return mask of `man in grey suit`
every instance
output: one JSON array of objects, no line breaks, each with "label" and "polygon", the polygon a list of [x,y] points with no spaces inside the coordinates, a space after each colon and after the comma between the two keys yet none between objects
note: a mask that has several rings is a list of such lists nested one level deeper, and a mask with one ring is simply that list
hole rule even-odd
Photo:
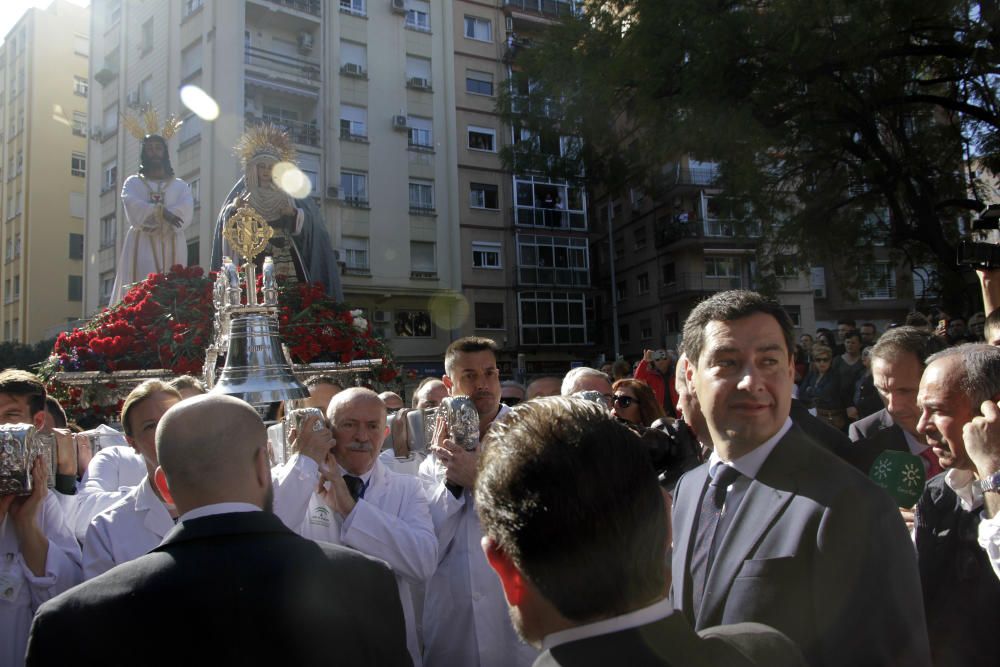
[{"label": "man in grey suit", "polygon": [[683,615],[674,611],[667,594],[668,584],[664,566],[669,527],[664,499],[648,455],[638,436],[593,402],[572,398],[541,398],[515,407],[506,421],[490,430],[480,458],[474,497],[484,531],[483,549],[503,586],[515,628],[526,641],[545,651],[535,660],[534,667],[618,665],[661,667],[764,665],[771,667],[803,665],[801,654],[790,640],[767,626],[750,623],[695,633]]},{"label": "man in grey suit", "polygon": [[809,439],[789,419],[793,372],[793,336],[790,318],[777,302],[750,291],[720,292],[697,306],[684,324],[684,348],[690,358],[686,382],[701,404],[715,446],[709,462],[681,477],[674,495],[673,601],[696,628],[748,621],[762,622],[787,634],[802,650],[813,666],[930,665],[929,650],[915,555],[902,520],[890,497],[863,475]]},{"label": "man in grey suit", "polygon": [[82,664],[175,665],[189,663],[219,665],[412,665],[406,646],[403,616],[394,576],[386,564],[346,548],[312,542],[293,533],[270,511],[273,497],[265,427],[252,407],[234,398],[209,394],[179,402],[164,414],[155,432],[159,466],[154,477],[166,501],[176,503],[180,522],[151,553],[119,566],[41,605],[33,622],[26,658],[27,665]]}]

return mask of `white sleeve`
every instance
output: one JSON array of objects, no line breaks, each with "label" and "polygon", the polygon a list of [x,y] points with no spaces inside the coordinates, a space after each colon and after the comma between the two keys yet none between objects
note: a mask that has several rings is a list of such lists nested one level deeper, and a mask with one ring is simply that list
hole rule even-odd
[{"label": "white sleeve", "polygon": [[987,519],[983,514],[978,529],[978,540],[981,547],[985,549],[990,561],[992,567],[997,577],[1000,578],[1000,515]]},{"label": "white sleeve", "polygon": [[194,204],[193,197],[190,186],[181,179],[176,179],[169,189],[171,192],[170,202],[166,209],[181,219],[182,223],[180,229],[184,229],[192,222],[194,211]]},{"label": "white sleeve", "polygon": [[401,493],[400,514],[397,516],[381,509],[363,498],[358,500],[354,508],[345,520],[341,530],[341,539],[344,544],[352,547],[363,553],[383,559],[391,566],[396,573],[416,583],[426,581],[436,570],[438,555],[438,544],[426,497],[418,480],[400,476],[391,481],[395,486],[394,493]]},{"label": "white sleeve", "polygon": [[149,190],[138,176],[132,175],[124,182],[121,196],[127,220],[132,228],[139,229],[156,227],[157,221],[152,217],[157,205],[150,201]]},{"label": "white sleeve", "polygon": [[39,526],[48,541],[48,548],[44,574],[40,577],[35,575],[27,566],[19,552],[17,556],[30,591],[33,608],[81,582],[80,549],[75,537],[64,520],[58,501],[50,493],[45,499],[39,513]]},{"label": "white sleeve", "polygon": [[93,578],[113,568],[116,564],[113,557],[106,522],[103,517],[99,517],[90,523],[86,531],[82,549],[82,563],[83,577],[85,581]]},{"label": "white sleeve", "polygon": [[294,531],[298,530],[307,514],[310,499],[319,482],[319,466],[312,458],[295,453],[284,465],[272,468],[272,479],[274,491],[274,514],[280,518],[287,527]]}]

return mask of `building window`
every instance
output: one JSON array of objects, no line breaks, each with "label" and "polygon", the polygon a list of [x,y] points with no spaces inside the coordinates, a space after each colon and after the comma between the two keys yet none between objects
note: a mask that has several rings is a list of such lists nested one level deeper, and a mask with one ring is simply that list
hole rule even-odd
[{"label": "building window", "polygon": [[70,275],[68,278],[68,301],[82,301],[83,291],[83,281],[82,276]]},{"label": "building window", "polygon": [[345,254],[345,262],[347,270],[359,272],[369,272],[369,258],[368,253],[369,239],[360,237],[351,237],[345,236],[343,238]]},{"label": "building window", "polygon": [[626,301],[627,296],[627,284],[624,280],[616,283],[616,297],[618,302]]},{"label": "building window", "polygon": [[201,71],[202,65],[202,41],[198,40],[185,48],[182,52],[181,57],[181,80],[186,80]]},{"label": "building window", "polygon": [[789,316],[793,326],[796,327],[801,327],[801,306],[797,305],[783,305],[783,308]]},{"label": "building window", "polygon": [[681,321],[678,313],[666,313],[664,320],[666,333],[676,333],[680,331]]},{"label": "building window", "polygon": [[87,79],[82,77],[74,76],[74,80],[73,93],[79,96],[87,97],[89,90],[89,83]]},{"label": "building window", "polygon": [[22,248],[21,239],[21,234],[16,232],[15,236],[14,247],[14,258],[20,257]]},{"label": "building window", "polygon": [[368,206],[367,179],[367,174],[363,173],[347,171],[342,171],[340,183],[341,194],[343,201],[349,204],[359,206]]},{"label": "building window", "polygon": [[72,130],[73,135],[84,137],[87,137],[87,114],[83,112],[73,111]]},{"label": "building window", "polygon": [[621,342],[629,342],[630,338],[630,328],[628,324],[620,324],[619,327],[619,338]]},{"label": "building window", "polygon": [[114,214],[110,214],[100,218],[100,248],[102,249],[114,246],[116,241],[116,218]]},{"label": "building window", "polygon": [[75,260],[79,260],[83,259],[83,245],[84,239],[83,234],[74,233],[70,233],[69,238],[69,259]]},{"label": "building window", "polygon": [[405,26],[422,31],[430,31],[430,21],[429,17],[430,7],[430,3],[426,0],[405,0],[406,15]]},{"label": "building window", "polygon": [[889,261],[877,261],[870,265],[859,267],[860,284],[862,285],[858,292],[858,299],[863,300],[884,300],[897,298],[895,269]]},{"label": "building window", "polygon": [[518,249],[518,268],[520,281],[524,284],[583,286],[589,285],[589,262],[588,239],[578,237],[562,237],[540,236],[520,234],[516,236]]},{"label": "building window", "polygon": [[434,211],[434,201],[433,182],[411,180],[409,183],[409,207],[412,212],[425,213]]},{"label": "building window", "polygon": [[672,263],[662,265],[661,270],[661,284],[666,285],[673,285],[676,281],[676,266]]},{"label": "building window", "polygon": [[154,22],[152,17],[142,24],[141,29],[141,35],[139,48],[142,55],[145,55],[153,49],[154,39]]},{"label": "building window", "polygon": [[493,96],[493,76],[491,73],[472,70],[467,70],[466,77],[466,88],[467,92],[480,95]]},{"label": "building window", "polygon": [[78,55],[89,57],[89,37],[86,35],[75,34],[73,39],[74,49],[74,53]]},{"label": "building window", "polygon": [[200,264],[200,239],[196,237],[196,238],[188,240],[187,245],[187,266],[196,266]]},{"label": "building window", "polygon": [[138,92],[139,106],[143,107],[152,101],[153,87],[153,82],[152,75],[144,79],[139,85]]},{"label": "building window", "polygon": [[397,337],[432,337],[433,333],[433,329],[429,312],[425,310],[405,310],[396,312],[394,323],[394,332]]},{"label": "building window", "polygon": [[579,344],[587,342],[586,327],[585,299],[582,294],[559,292],[521,292],[518,297],[518,306],[520,318],[520,337],[523,345],[554,345]]},{"label": "building window", "polygon": [[465,33],[465,38],[488,42],[492,41],[491,32],[491,20],[470,16],[464,16]]},{"label": "building window", "polygon": [[75,176],[84,177],[86,176],[86,154],[74,152],[71,157],[71,175]]},{"label": "building window", "polygon": [[414,88],[431,89],[431,59],[407,55],[405,64],[406,68],[406,73],[407,85]]},{"label": "building window", "polygon": [[11,338],[13,342],[18,342],[20,335],[19,322],[19,318],[14,318],[12,322],[12,334]]},{"label": "building window", "polygon": [[178,136],[180,147],[183,147],[200,140],[201,124],[201,118],[193,114],[190,114],[183,119],[183,122],[178,132]]},{"label": "building window", "polygon": [[639,324],[640,332],[640,339],[644,341],[647,340],[651,340],[653,337],[652,319],[642,319]]},{"label": "building window", "polygon": [[649,292],[650,288],[649,273],[642,273],[637,276],[637,293],[641,295]]},{"label": "building window", "polygon": [[103,193],[117,188],[117,164],[116,160],[114,160],[104,165],[103,170],[102,187],[101,191]]},{"label": "building window", "polygon": [[713,257],[707,256],[704,258],[705,266],[705,276],[717,278],[738,278],[740,274],[740,263],[738,258],[730,257]]},{"label": "building window", "polygon": [[504,323],[504,305],[500,302],[476,302],[474,307],[475,329],[490,329],[501,330],[505,328]]},{"label": "building window", "polygon": [[427,149],[433,148],[432,133],[433,123],[431,119],[413,116],[409,116],[407,120],[408,134],[408,145],[411,147]]},{"label": "building window", "polygon": [[340,47],[340,55],[341,69],[344,73],[359,76],[363,75],[366,71],[367,67],[367,61],[366,46],[363,44],[341,40]]},{"label": "building window", "polygon": [[118,125],[118,110],[117,105],[113,105],[104,109],[103,116],[102,130],[106,138],[109,138],[113,136],[117,133]]},{"label": "building window", "polygon": [[185,18],[189,16],[198,10],[203,6],[203,0],[184,0],[184,4],[183,8],[182,17]]},{"label": "building window", "polygon": [[340,116],[340,134],[341,138],[356,140],[363,140],[367,138],[367,110],[364,108],[346,104],[342,104]]},{"label": "building window", "polygon": [[109,28],[118,23],[121,17],[122,0],[109,0],[109,1],[106,7],[107,27]]},{"label": "building window", "polygon": [[[515,224],[522,226],[541,227],[559,229],[586,230],[587,225],[585,196],[582,189],[563,182],[557,182],[542,178],[523,179],[517,178],[515,182]],[[616,254],[622,252],[623,246],[618,238],[615,238]]]},{"label": "building window", "polygon": [[100,291],[99,298],[102,305],[109,303],[116,273],[114,270],[101,273],[99,277],[99,289]]},{"label": "building window", "polygon": [[361,16],[366,16],[365,0],[340,0],[339,4],[341,11]]},{"label": "building window", "polygon": [[196,207],[200,206],[200,178],[190,178],[185,179],[188,183],[191,193],[194,206]]},{"label": "building window", "polygon": [[494,210],[499,210],[499,203],[498,186],[492,184],[470,183],[469,204],[471,208]]},{"label": "building window", "polygon": [[501,259],[501,244],[489,242],[473,242],[472,246],[473,268],[498,269],[502,268]]},{"label": "building window", "polygon": [[410,241],[411,273],[411,277],[436,277],[437,272],[436,265],[436,244],[432,242],[414,241]]},{"label": "building window", "polygon": [[635,228],[633,232],[634,246],[636,250],[644,248],[647,244],[647,229],[646,225],[640,225]]},{"label": "building window", "polygon": [[495,152],[495,139],[496,133],[493,129],[469,125],[468,128],[468,149],[473,150]]}]

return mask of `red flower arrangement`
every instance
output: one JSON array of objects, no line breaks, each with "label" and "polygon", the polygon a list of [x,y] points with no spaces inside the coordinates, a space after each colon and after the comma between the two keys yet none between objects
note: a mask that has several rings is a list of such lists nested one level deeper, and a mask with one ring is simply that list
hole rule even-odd
[{"label": "red flower arrangement", "polygon": [[[56,372],[103,371],[107,372],[161,368],[170,373],[198,375],[202,373],[206,346],[212,341],[214,308],[212,300],[215,273],[206,276],[201,268],[175,265],[166,274],[150,274],[146,280],[133,286],[119,304],[101,311],[83,328],[60,334],[48,359],[40,368],[40,375],[47,380]],[[385,342],[374,336],[372,328],[359,310],[350,310],[327,295],[321,284],[299,284],[279,275],[279,331],[294,360],[299,363],[331,362],[346,363],[360,359],[379,359],[372,371],[379,382],[390,382],[398,375]],[[50,382],[50,387],[67,408],[77,412],[81,406],[98,416],[116,414],[121,407],[112,383],[104,383],[100,396],[72,387],[67,389]]]}]

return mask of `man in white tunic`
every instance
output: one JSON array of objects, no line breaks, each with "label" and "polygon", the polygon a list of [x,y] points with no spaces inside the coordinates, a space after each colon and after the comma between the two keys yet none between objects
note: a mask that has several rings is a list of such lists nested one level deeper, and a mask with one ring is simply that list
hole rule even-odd
[{"label": "man in white tunic", "polygon": [[154,483],[154,474],[158,465],[155,444],[156,427],[165,412],[182,399],[177,391],[159,380],[148,380],[129,393],[122,410],[122,421],[126,437],[146,462],[147,476],[121,499],[92,520],[83,542],[83,573],[85,579],[90,579],[120,564],[142,556],[158,545],[175,524],[176,510],[166,505]]},{"label": "man in white tunic", "polygon": [[157,134],[148,134],[142,139],[139,173],[129,176],[124,183],[121,194],[125,215],[129,225],[118,263],[116,276],[109,305],[119,303],[130,285],[143,280],[151,273],[164,273],[176,264],[187,264],[187,251],[184,230],[192,221],[194,205],[191,189],[184,181],[175,177],[170,162],[165,138]]},{"label": "man in white tunic", "polygon": [[422,665],[411,587],[423,584],[433,573],[437,563],[437,542],[423,486],[418,478],[393,472],[377,459],[386,433],[386,407],[377,394],[365,388],[348,388],[332,398],[327,413],[336,442],[322,469],[322,484],[312,496],[305,516],[297,532],[307,538],[351,547],[362,553],[382,559],[392,567],[396,577],[406,625],[408,648],[415,666]]},{"label": "man in white tunic", "polygon": [[[421,464],[420,475],[428,490],[432,516],[441,560],[434,575],[427,584],[423,613],[424,661],[426,667],[449,667],[456,664],[471,667],[527,667],[533,663],[539,652],[521,641],[512,627],[500,582],[489,565],[481,547],[483,533],[472,496],[476,478],[478,451],[466,451],[450,440],[439,438],[428,458]],[[475,403],[480,419],[480,439],[484,436],[493,422],[503,419],[510,408],[500,403],[501,390],[494,342],[486,338],[469,337],[455,340],[445,354],[445,375],[442,379],[452,396],[466,395]]]},{"label": "man in white tunic", "polygon": [[[29,496],[0,495],[0,665],[21,665],[23,661],[32,617],[40,604],[81,582],[79,546],[67,525],[57,494],[47,490],[48,465],[40,455],[32,467],[33,492]],[[0,424],[31,424],[40,430],[44,421],[45,389],[37,377],[24,371],[7,370],[0,374]]]}]

